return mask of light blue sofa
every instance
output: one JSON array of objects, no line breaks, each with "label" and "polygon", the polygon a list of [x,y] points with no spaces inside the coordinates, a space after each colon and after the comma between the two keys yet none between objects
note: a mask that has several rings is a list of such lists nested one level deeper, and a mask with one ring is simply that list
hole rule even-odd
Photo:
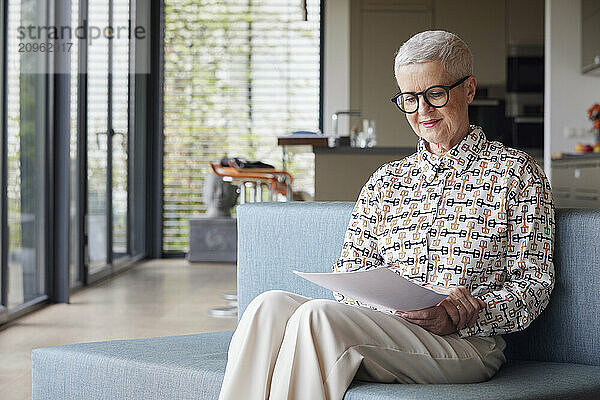
[{"label": "light blue sofa", "polygon": [[[344,396],[347,400],[419,399],[600,399],[600,252],[596,244],[600,241],[600,210],[557,210],[555,263],[557,282],[548,308],[526,331],[505,336],[508,343],[507,354],[510,360],[492,380],[483,383],[460,385],[420,385],[378,384],[355,381]],[[222,381],[231,331],[194,335],[78,344],[36,349],[32,353],[33,400],[118,399],[148,400],[183,399],[217,399]],[[255,203],[238,206],[238,283],[239,305],[241,312],[256,295],[269,289],[282,289],[313,297],[332,298],[331,293],[292,274],[292,269],[307,271],[328,271],[340,252],[344,234],[353,205],[347,202],[299,203]]]}]

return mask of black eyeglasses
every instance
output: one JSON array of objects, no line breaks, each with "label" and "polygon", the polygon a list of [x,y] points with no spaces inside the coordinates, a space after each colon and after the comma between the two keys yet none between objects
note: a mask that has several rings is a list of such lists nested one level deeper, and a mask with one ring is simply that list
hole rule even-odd
[{"label": "black eyeglasses", "polygon": [[417,111],[419,106],[418,96],[422,94],[426,103],[432,107],[437,108],[445,107],[449,99],[449,91],[463,83],[463,82],[472,75],[468,75],[451,85],[447,86],[441,85],[437,85],[427,88],[425,91],[417,93],[411,92],[403,92],[396,95],[391,100],[403,113],[413,113]]}]

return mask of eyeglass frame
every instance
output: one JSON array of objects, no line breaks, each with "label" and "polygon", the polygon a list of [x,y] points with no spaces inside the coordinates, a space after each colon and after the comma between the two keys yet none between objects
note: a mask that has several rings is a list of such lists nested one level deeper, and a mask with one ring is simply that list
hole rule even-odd
[{"label": "eyeglass frame", "polygon": [[[415,113],[419,108],[419,104],[414,111],[408,112],[402,109],[398,104],[397,100],[401,96],[405,94],[411,94],[417,99],[417,103],[419,103],[419,96],[422,96],[426,103],[430,106],[436,108],[440,108],[444,107],[448,103],[450,95],[450,90],[458,86],[466,81],[466,80],[473,75],[467,75],[455,83],[451,85],[435,85],[428,88],[421,92],[401,92],[395,95],[391,100],[397,107],[401,111],[407,114]],[[443,88],[446,92],[446,102],[440,106],[436,106],[430,103],[426,96],[424,96],[424,93],[433,88]]]}]

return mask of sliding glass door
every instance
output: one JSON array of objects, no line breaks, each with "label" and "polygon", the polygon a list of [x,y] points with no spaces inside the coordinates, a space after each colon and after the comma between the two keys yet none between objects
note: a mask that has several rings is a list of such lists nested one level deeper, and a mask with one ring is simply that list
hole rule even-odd
[{"label": "sliding glass door", "polygon": [[[100,37],[94,40],[88,40],[87,51],[88,55],[87,66],[87,200],[87,260],[89,274],[94,274],[105,268],[108,264],[108,217],[107,206],[108,158],[109,116],[109,40],[105,37]],[[90,26],[102,27],[109,26],[109,0],[95,0],[88,2],[88,20]]]},{"label": "sliding glass door", "polygon": [[[143,257],[146,245],[147,153],[147,125],[144,119],[135,130],[135,81],[140,92],[146,93],[148,64],[134,76],[135,48],[143,61],[150,51],[147,35],[151,4],[148,0],[136,11],[136,0],[5,0],[0,3],[0,162],[0,324],[17,317],[45,301],[68,301],[68,290],[86,285],[128,266],[132,260]],[[60,39],[52,51],[47,43],[55,43],[51,27],[60,26]],[[146,101],[144,97],[137,105],[139,115],[145,115]],[[142,26],[136,26],[136,14],[141,15]],[[135,180],[132,176],[132,170],[139,171]],[[57,45],[64,39],[64,46]]]},{"label": "sliding glass door", "polygon": [[48,64],[47,53],[19,51],[19,44],[28,41],[17,37],[19,26],[36,25],[45,25],[47,20],[46,2],[39,0],[10,0],[2,10],[8,14],[2,19],[8,23],[3,43],[3,64],[6,68],[3,78],[2,136],[1,189],[2,211],[2,238],[1,299],[0,310],[16,311],[43,299],[47,292],[46,283],[46,254],[47,194],[45,190],[47,181],[48,81],[44,72]]},{"label": "sliding glass door", "polygon": [[[129,222],[128,203],[128,168],[129,116],[130,68],[129,45],[128,36],[113,39],[112,51],[111,102],[112,140],[111,147],[112,175],[111,179],[112,197],[112,258],[115,263],[121,258],[130,254],[128,240],[129,236],[128,231]],[[112,20],[113,26],[122,27],[127,27],[130,19],[130,4],[128,0],[113,0],[113,15]]]},{"label": "sliding glass door", "polygon": [[128,164],[129,120],[129,90],[130,86],[129,61],[129,36],[120,28],[129,26],[130,5],[128,0],[96,0],[88,2],[88,16],[89,26],[111,29],[99,37],[88,39],[87,54],[87,231],[87,250],[88,274],[91,276],[111,270],[111,266],[125,259],[129,254],[129,222],[128,191],[129,169]]}]

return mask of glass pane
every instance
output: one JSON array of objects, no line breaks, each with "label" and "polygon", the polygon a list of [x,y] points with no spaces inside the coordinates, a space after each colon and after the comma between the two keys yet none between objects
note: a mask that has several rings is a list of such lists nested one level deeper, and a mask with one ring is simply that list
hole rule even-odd
[{"label": "glass pane", "polygon": [[[281,149],[277,144],[276,137],[297,130],[317,130],[319,122],[320,18],[320,0],[307,0],[308,20],[302,22],[297,0],[259,1],[208,1],[164,0],[164,69],[163,244],[163,252],[184,252],[188,250],[189,219],[203,216],[208,209],[202,197],[205,178],[210,172],[206,162],[219,160],[225,156],[259,160],[281,168]],[[285,165],[294,178],[294,190],[314,194],[314,154],[297,152]]]},{"label": "glass pane", "polygon": [[112,181],[113,243],[113,259],[127,254],[127,244],[128,196],[127,192],[128,182],[128,154],[127,150],[129,127],[128,121],[129,71],[129,38],[125,31],[118,28],[129,26],[129,0],[115,0],[113,6],[113,26],[117,28],[113,42],[112,108],[112,120],[114,133],[112,147],[112,160],[113,164]]},{"label": "glass pane", "polygon": [[[77,152],[77,143],[79,135],[78,128],[78,87],[79,59],[78,55],[79,49],[79,40],[72,40],[73,45],[70,51],[71,62],[70,103],[70,175],[71,173],[70,217],[70,287],[74,286],[79,282],[81,282],[79,256],[81,248],[78,216],[80,202],[79,195],[79,187],[80,181]],[[79,0],[73,0],[71,3],[71,25],[76,28],[79,24]]]},{"label": "glass pane", "polygon": [[[87,198],[88,202],[87,219],[88,251],[89,274],[93,274],[107,264],[107,206],[106,202],[107,170],[107,142],[108,120],[108,39],[102,34],[101,37],[89,41],[88,52],[88,88],[87,111]],[[89,26],[102,27],[109,26],[109,0],[97,0],[89,2],[88,18]]]},{"label": "glass pane", "polygon": [[45,75],[29,73],[34,67],[46,64],[45,54],[18,51],[19,42],[28,40],[18,38],[17,26],[44,25],[43,19],[46,14],[45,2],[36,0],[25,1],[10,0],[8,11],[8,37],[7,106],[8,110],[7,121],[8,162],[7,169],[8,181],[7,185],[8,229],[8,266],[9,274],[8,305],[10,309],[45,293],[44,254],[45,206],[45,141],[46,121],[45,106],[47,99]]}]

